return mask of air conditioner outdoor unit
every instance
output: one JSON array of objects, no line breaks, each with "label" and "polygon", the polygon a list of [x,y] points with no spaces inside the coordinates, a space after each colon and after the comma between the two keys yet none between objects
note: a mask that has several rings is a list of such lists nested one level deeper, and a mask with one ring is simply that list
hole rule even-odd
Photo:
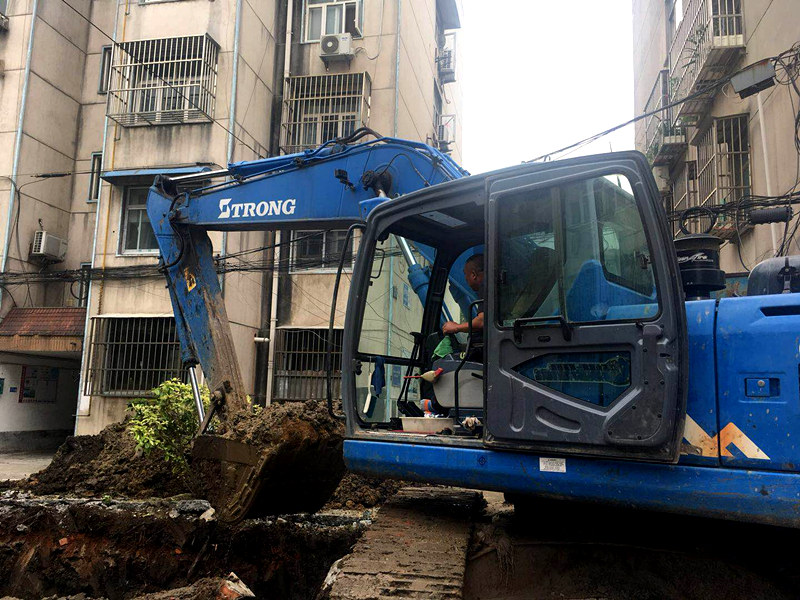
[{"label": "air conditioner outdoor unit", "polygon": [[455,141],[455,115],[439,115],[437,120],[436,129],[436,140],[438,149],[443,152],[447,152],[452,151],[450,147]]},{"label": "air conditioner outdoor unit", "polygon": [[32,246],[31,256],[50,261],[62,261],[65,257],[67,250],[67,241],[45,231],[40,230],[35,232]]},{"label": "air conditioner outdoor unit", "polygon": [[442,84],[452,83],[456,81],[456,75],[454,55],[454,50],[447,48],[437,50],[438,55],[437,58],[438,70]]},{"label": "air conditioner outdoor unit", "polygon": [[349,60],[354,57],[354,51],[352,45],[352,36],[348,33],[338,34],[326,35],[321,38],[320,45],[320,58],[326,61],[331,60],[340,60],[344,59]]}]

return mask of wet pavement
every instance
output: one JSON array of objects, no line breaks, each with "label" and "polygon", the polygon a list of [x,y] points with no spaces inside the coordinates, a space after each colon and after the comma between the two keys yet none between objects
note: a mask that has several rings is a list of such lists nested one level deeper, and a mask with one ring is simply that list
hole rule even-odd
[{"label": "wet pavement", "polygon": [[13,453],[0,453],[0,481],[5,480],[15,480],[22,479],[45,468],[52,460],[54,452],[15,452]]}]

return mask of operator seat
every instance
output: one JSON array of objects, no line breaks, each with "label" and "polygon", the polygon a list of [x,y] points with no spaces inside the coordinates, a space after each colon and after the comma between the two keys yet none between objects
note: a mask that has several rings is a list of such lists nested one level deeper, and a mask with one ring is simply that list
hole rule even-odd
[{"label": "operator seat", "polygon": [[[530,317],[535,316],[555,287],[558,275],[557,260],[557,253],[552,249],[545,247],[540,247],[531,252],[530,267],[526,273],[520,274],[526,278],[521,286],[513,286],[510,290],[520,290],[510,313],[516,318]],[[553,314],[549,310],[546,314]]]}]

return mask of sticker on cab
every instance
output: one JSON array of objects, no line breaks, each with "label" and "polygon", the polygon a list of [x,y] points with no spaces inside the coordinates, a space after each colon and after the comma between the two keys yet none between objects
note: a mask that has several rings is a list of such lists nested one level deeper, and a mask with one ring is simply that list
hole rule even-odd
[{"label": "sticker on cab", "polygon": [[566,459],[562,458],[553,458],[539,457],[539,464],[540,472],[566,473]]}]

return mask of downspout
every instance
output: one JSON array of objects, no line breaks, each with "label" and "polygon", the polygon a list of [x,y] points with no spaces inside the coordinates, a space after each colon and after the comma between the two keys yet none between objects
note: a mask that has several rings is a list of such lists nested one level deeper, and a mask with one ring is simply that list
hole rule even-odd
[{"label": "downspout", "polygon": [[[235,144],[234,132],[235,130],[238,75],[239,50],[242,15],[242,0],[237,0],[236,10],[234,40],[232,74],[229,115],[227,161],[227,167],[233,160]],[[221,255],[224,259],[227,253],[228,239],[228,232],[224,231],[222,235]],[[223,299],[225,290],[225,275],[223,272],[221,284]]]},{"label": "downspout", "polygon": [[[11,185],[8,206],[3,255],[0,271],[6,272],[10,247],[10,240],[15,200],[18,188],[16,181],[18,174],[24,121],[26,110],[32,59],[32,53],[35,34],[35,26],[38,10],[38,0],[34,0],[31,15],[31,20],[23,81],[23,85],[15,144],[11,178]],[[0,287],[0,307],[2,307],[3,294],[4,290]]]},{"label": "downspout", "polygon": [[[767,144],[766,130],[764,109],[762,97],[762,92],[757,93],[757,103],[759,114],[760,134],[762,146],[762,156],[764,164],[767,196],[772,197],[773,194],[772,189],[770,166]],[[773,256],[777,256],[778,248],[778,232],[776,223],[771,223],[770,226]]]},{"label": "downspout", "polygon": [[265,405],[270,405],[273,397],[274,381],[274,363],[276,339],[278,299],[279,277],[279,271],[281,252],[281,231],[274,232],[273,267],[271,290],[271,299],[269,343]]},{"label": "downspout", "polygon": [[399,82],[400,70],[401,32],[402,0],[397,0],[397,12],[396,35],[396,53],[395,76],[394,120],[393,136],[398,137],[399,103]]},{"label": "downspout", "polygon": [[[275,231],[273,235],[273,266],[271,286],[271,298],[269,340],[265,402],[268,406],[272,401],[274,389],[275,353],[277,324],[278,320],[279,282],[281,255],[281,231]],[[282,88],[284,94],[286,81],[291,76],[291,63],[292,31],[294,7],[294,0],[287,0],[287,9],[284,48],[284,64]]]},{"label": "downspout", "polygon": [[[90,276],[88,286],[86,306],[86,314],[81,355],[81,364],[78,393],[80,399],[75,422],[74,435],[78,435],[78,418],[91,416],[91,396],[83,396],[83,390],[85,385],[88,353],[87,342],[89,338],[90,322],[90,314],[93,297],[93,284]],[[95,223],[93,237],[91,259],[91,267],[94,268],[97,245],[98,232],[102,192],[96,203],[95,216]],[[101,165],[100,172],[105,169],[106,151],[109,126],[109,118],[105,115],[104,120]],[[120,4],[117,2],[112,40],[115,44],[117,38],[119,9]],[[109,190],[108,202],[111,202]],[[112,45],[112,57],[114,49]]]}]

